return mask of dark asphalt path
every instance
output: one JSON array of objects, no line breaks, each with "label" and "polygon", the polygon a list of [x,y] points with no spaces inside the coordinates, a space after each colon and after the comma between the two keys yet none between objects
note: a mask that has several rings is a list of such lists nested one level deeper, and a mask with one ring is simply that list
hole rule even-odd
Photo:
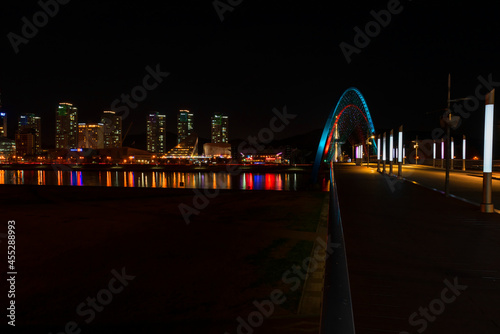
[{"label": "dark asphalt path", "polygon": [[[393,188],[386,177],[369,168],[341,165],[337,165],[335,169],[344,233],[351,287],[356,333],[475,333],[500,333],[500,218],[499,214],[482,214],[476,206],[451,198],[445,198],[441,193],[407,182],[398,182]],[[459,286],[454,292],[448,285]],[[462,285],[468,286],[464,291]]]}]

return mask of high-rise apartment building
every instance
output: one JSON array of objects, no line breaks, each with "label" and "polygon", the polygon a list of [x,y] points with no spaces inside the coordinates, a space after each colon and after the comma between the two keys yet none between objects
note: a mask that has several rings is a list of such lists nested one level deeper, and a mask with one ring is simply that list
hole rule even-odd
[{"label": "high-rise apartment building", "polygon": [[78,140],[78,148],[103,149],[104,147],[104,124],[100,123],[79,123],[78,126],[79,135]]},{"label": "high-rise apartment building", "polygon": [[223,115],[217,112],[211,119],[211,143],[228,143],[228,116]]},{"label": "high-rise apartment building", "polygon": [[73,149],[78,147],[78,112],[77,108],[70,103],[60,103],[56,112],[56,149]]},{"label": "high-rise apartment building", "polygon": [[31,128],[25,128],[17,131],[15,137],[16,151],[16,155],[19,157],[32,156],[36,154],[36,131]]},{"label": "high-rise apartment building", "polygon": [[165,144],[166,136],[166,115],[161,115],[157,112],[148,115],[147,120],[147,151],[155,153],[166,153],[166,148]]},{"label": "high-rise apartment building", "polygon": [[7,137],[7,114],[4,112],[0,112],[0,137]]},{"label": "high-rise apartment building", "polygon": [[188,137],[189,135],[193,134],[193,114],[191,113],[187,110],[180,110],[178,114],[177,121],[177,130],[178,144]]},{"label": "high-rise apartment building", "polygon": [[23,114],[23,115],[19,116],[18,121],[18,130],[17,128],[18,133],[26,133],[25,129],[26,130],[33,130],[32,132],[34,135],[33,147],[34,149],[34,154],[38,154],[42,152],[41,135],[41,118],[36,116],[33,113]]},{"label": "high-rise apartment building", "polygon": [[104,148],[118,148],[122,147],[122,118],[113,111],[104,111],[101,117],[101,123],[104,124]]}]

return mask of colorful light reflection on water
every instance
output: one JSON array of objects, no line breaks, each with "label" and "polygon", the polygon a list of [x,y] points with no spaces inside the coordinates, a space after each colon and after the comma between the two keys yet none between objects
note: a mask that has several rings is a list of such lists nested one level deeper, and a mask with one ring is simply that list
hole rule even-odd
[{"label": "colorful light reflection on water", "polygon": [[307,186],[309,179],[309,174],[289,173],[243,173],[233,176],[228,173],[222,172],[172,172],[148,171],[144,172],[124,171],[82,171],[8,170],[0,170],[0,184],[33,185],[85,186],[126,187],[174,188],[232,189],[251,190],[268,190],[279,191],[300,190]]}]

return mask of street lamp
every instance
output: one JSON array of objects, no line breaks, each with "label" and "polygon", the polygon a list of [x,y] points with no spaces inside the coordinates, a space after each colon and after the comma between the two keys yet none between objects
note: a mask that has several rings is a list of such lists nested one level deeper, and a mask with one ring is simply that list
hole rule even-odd
[{"label": "street lamp", "polygon": [[442,137],[441,142],[441,168],[444,168],[444,153],[445,155],[444,148],[444,140]]},{"label": "street lamp", "polygon": [[450,107],[452,102],[455,102],[469,100],[472,98],[463,98],[451,100],[451,74],[449,74],[448,81],[448,88],[447,111],[447,120],[445,121],[446,127],[446,140],[447,144],[446,157],[446,161],[445,184],[445,196],[448,197],[450,192],[449,185],[449,177],[450,169],[452,169],[451,162],[452,164],[452,147],[451,128],[453,123],[458,124],[460,117],[458,116],[454,116],[455,119],[452,119],[452,115]]},{"label": "street lamp", "polygon": [[484,145],[483,174],[483,202],[481,205],[481,212],[492,213],[494,212],[494,206],[492,202],[492,157],[493,153],[494,111],[494,99],[495,91],[494,89],[486,95],[485,118]]},{"label": "street lamp", "polygon": [[401,179],[402,179],[402,172],[403,152],[403,125],[401,125],[399,129],[398,138],[398,178]]},{"label": "street lamp", "polygon": [[433,167],[435,167],[436,153],[436,142],[437,141],[433,140]]},{"label": "street lamp", "polygon": [[375,138],[375,136],[373,135],[371,136],[366,136],[368,137],[366,141],[367,147],[367,166],[369,169],[370,157],[370,146],[372,145],[371,140]]},{"label": "street lamp", "polygon": [[390,132],[389,147],[389,152],[390,164],[389,175],[392,175],[393,173],[393,161],[394,157],[393,153],[393,130],[392,128]]},{"label": "street lamp", "polygon": [[381,144],[380,133],[377,137],[377,172],[380,172],[380,162],[381,148]]},{"label": "street lamp", "polygon": [[463,140],[462,153],[463,163],[462,170],[465,171],[466,169],[466,137],[467,136],[463,135]]},{"label": "street lamp", "polygon": [[383,137],[383,153],[382,157],[383,161],[383,172],[385,175],[386,169],[386,132],[384,132]]},{"label": "street lamp", "polygon": [[454,161],[454,141],[452,136],[451,139],[451,160],[450,169],[453,169]]}]

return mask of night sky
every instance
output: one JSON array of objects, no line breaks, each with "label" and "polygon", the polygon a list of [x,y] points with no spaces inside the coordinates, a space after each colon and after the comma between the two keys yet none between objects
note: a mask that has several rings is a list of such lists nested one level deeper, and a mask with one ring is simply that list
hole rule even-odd
[{"label": "night sky", "polygon": [[[4,1],[0,12],[2,35],[0,46],[2,65],[0,69],[0,85],[4,110],[9,113],[9,132],[14,133],[18,113],[33,112],[42,117],[45,145],[53,145],[55,110],[59,102],[71,102],[79,108],[79,122],[97,122],[101,110],[108,110],[114,100],[143,82],[147,65],[171,74],[137,106],[124,121],[124,130],[133,122],[130,134],[145,133],[147,113],[155,110],[167,115],[168,131],[175,132],[177,110],[189,108],[195,115],[195,130],[203,137],[209,138],[210,116],[216,111],[230,116],[230,139],[244,138],[268,126],[274,108],[282,109],[285,104],[289,113],[299,115],[277,138],[284,138],[322,128],[328,115],[345,89],[355,85],[364,94],[377,130],[403,125],[409,130],[429,131],[439,125],[439,110],[446,107],[448,73],[452,73],[452,99],[474,94],[479,75],[500,80],[500,7],[493,2],[421,1],[401,1],[402,13],[393,15],[390,24],[382,29],[359,54],[352,54],[352,62],[348,64],[339,45],[342,41],[354,45],[355,27],[363,29],[373,18],[369,11],[386,9],[389,1],[352,2],[344,1],[243,1],[231,11],[226,11],[222,23],[211,1],[163,1],[161,5],[152,1],[117,1],[73,0],[59,8],[59,12],[26,44],[21,44],[17,55],[7,37],[10,32],[21,35],[23,15],[32,22],[33,15],[41,9],[37,1]],[[481,134],[482,107],[461,126],[463,131]]]}]

